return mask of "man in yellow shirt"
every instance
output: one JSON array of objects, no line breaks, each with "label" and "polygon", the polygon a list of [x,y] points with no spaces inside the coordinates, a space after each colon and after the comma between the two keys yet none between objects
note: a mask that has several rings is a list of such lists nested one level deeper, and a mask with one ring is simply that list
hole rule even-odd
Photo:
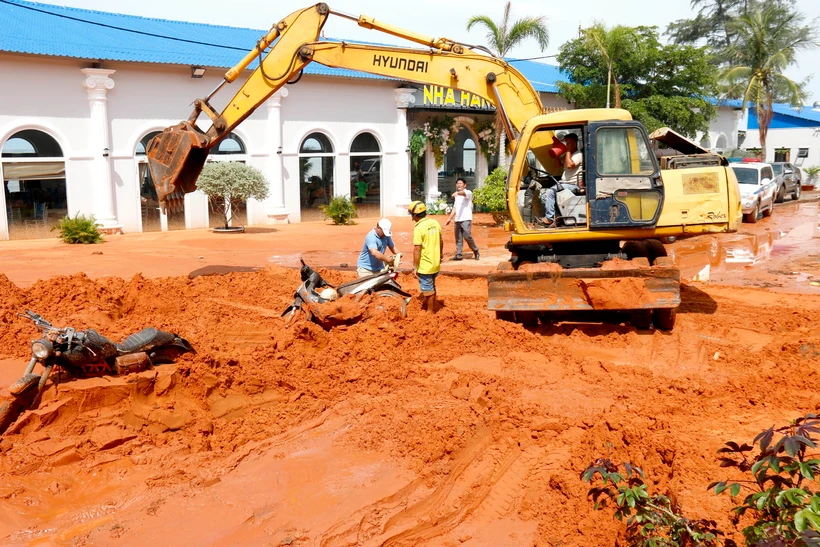
[{"label": "man in yellow shirt", "polygon": [[408,210],[412,217],[415,224],[413,232],[414,258],[413,265],[413,275],[419,280],[422,302],[422,308],[432,313],[436,312],[436,295],[435,280],[440,270],[441,258],[443,254],[443,240],[441,236],[441,226],[435,219],[427,218],[426,205],[420,201],[414,201],[409,205]]}]

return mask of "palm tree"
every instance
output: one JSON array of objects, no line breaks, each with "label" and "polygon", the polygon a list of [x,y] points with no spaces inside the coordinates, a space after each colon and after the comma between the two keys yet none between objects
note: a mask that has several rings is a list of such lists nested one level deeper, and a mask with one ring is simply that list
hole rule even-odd
[{"label": "palm tree", "polygon": [[510,24],[511,1],[507,1],[501,22],[497,25],[488,15],[477,15],[470,18],[466,27],[468,31],[476,24],[487,28],[487,44],[494,54],[501,58],[505,57],[511,49],[515,47],[528,38],[535,38],[539,45],[540,50],[544,51],[548,46],[549,40],[549,32],[546,26],[546,20],[544,16],[534,17],[524,17]]},{"label": "palm tree", "polygon": [[[511,4],[509,0],[505,6],[503,17],[498,24],[486,15],[475,15],[468,20],[466,28],[469,32],[475,25],[486,27],[487,33],[487,44],[492,53],[502,59],[515,47],[528,38],[534,38],[537,42],[542,53],[548,47],[549,39],[549,32],[546,26],[546,18],[542,16],[536,17],[532,16],[519,19],[511,23],[510,18]],[[502,130],[499,141],[499,162],[502,166],[506,165],[506,133]]]},{"label": "palm tree", "polygon": [[617,75],[612,68],[625,53],[635,53],[637,49],[642,48],[642,42],[635,28],[618,25],[608,30],[602,22],[597,22],[583,31],[583,37],[588,47],[599,54],[607,69],[607,97],[606,108],[610,108],[610,84],[614,89],[614,98],[615,108],[621,108],[621,93]]},{"label": "palm tree", "polygon": [[795,62],[796,52],[816,46],[817,32],[813,26],[801,27],[802,17],[799,13],[773,5],[742,15],[732,25],[732,30],[736,33],[734,42],[728,49],[730,64],[720,75],[721,82],[726,86],[724,97],[738,97],[742,99],[744,112],[748,103],[754,103],[758,121],[761,159],[765,159],[767,134],[773,113],[772,107],[775,100],[785,101],[795,108],[801,108],[808,95],[803,85],[788,78],[782,72]]}]

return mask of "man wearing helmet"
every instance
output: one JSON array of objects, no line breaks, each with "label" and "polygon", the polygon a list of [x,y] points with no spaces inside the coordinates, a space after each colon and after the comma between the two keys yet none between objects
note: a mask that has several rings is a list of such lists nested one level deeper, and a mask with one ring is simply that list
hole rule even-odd
[{"label": "man wearing helmet", "polygon": [[[386,218],[382,218],[372,230],[366,235],[362,249],[357,262],[357,273],[359,277],[363,277],[383,271],[389,265],[393,265],[394,263],[396,252],[392,236],[392,224],[390,220]],[[388,257],[385,252],[388,247],[393,254],[393,256]]]},{"label": "man wearing helmet", "polygon": [[408,210],[415,223],[413,234],[414,255],[413,260],[413,274],[419,281],[422,303],[422,308],[432,313],[436,312],[436,293],[435,280],[440,270],[441,258],[443,254],[443,240],[441,236],[441,225],[435,220],[427,217],[425,204],[420,201],[414,201],[409,205]]}]

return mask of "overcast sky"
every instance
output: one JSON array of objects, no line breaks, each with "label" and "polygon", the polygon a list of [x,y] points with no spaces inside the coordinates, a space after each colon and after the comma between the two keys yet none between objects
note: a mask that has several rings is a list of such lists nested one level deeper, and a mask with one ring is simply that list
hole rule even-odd
[{"label": "overcast sky", "polygon": [[[610,26],[619,24],[657,26],[663,32],[669,22],[694,16],[688,0],[668,0],[662,3],[651,3],[646,0],[577,0],[573,2],[553,3],[542,0],[512,0],[512,19],[528,15],[545,15],[551,38],[548,51],[540,52],[534,42],[529,41],[511,52],[511,56],[522,58],[555,55],[563,42],[577,36],[579,26],[588,26],[598,19]],[[45,3],[160,18],[251,28],[268,29],[272,23],[297,10],[312,5],[310,1],[282,0],[40,0]],[[333,0],[328,3],[331,9],[354,15],[364,14],[418,33],[476,44],[484,44],[485,33],[475,26],[469,33],[465,29],[467,19],[474,14],[487,15],[496,20],[501,18],[505,0],[474,0],[468,1],[420,0],[387,2],[383,0]],[[325,27],[325,36],[399,44],[403,43],[387,35],[359,28],[355,23],[331,16]],[[820,47],[802,55],[798,59],[798,64],[787,71],[789,77],[800,80],[812,75],[808,105],[820,100]],[[797,0],[797,7],[806,17],[806,24],[820,16],[820,0]],[[555,63],[554,58],[545,58],[543,62]]]}]

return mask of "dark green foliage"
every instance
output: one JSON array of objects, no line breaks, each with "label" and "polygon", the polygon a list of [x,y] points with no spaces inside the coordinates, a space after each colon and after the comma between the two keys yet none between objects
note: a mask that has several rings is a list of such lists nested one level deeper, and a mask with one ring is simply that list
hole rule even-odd
[{"label": "dark green foliage", "polygon": [[506,196],[506,172],[501,168],[496,168],[492,172],[485,180],[484,185],[473,192],[473,201],[476,207],[482,212],[497,212],[506,211],[507,207]]},{"label": "dark green foliage", "polygon": [[326,218],[331,218],[335,224],[342,225],[351,224],[353,218],[357,216],[356,207],[347,196],[335,196],[328,205],[321,205],[320,208]]},{"label": "dark green foliage", "polygon": [[[614,91],[621,94],[622,106],[651,131],[663,126],[667,126],[689,137],[708,130],[710,120],[715,117],[716,107],[703,98],[717,96],[717,68],[710,62],[706,48],[660,44],[656,27],[619,28],[622,33],[630,34],[634,45],[620,52],[612,61],[612,73],[617,80],[618,87]],[[569,82],[559,82],[560,94],[580,108],[604,107],[606,103],[608,62],[586,38],[580,37],[564,43],[557,58],[561,68],[569,77]]]},{"label": "dark green foliage", "polygon": [[726,492],[735,497],[743,491],[749,492],[735,511],[739,515],[749,515],[755,520],[742,531],[748,546],[764,546],[803,547],[820,545],[820,494],[816,490],[820,460],[815,452],[817,447],[817,435],[820,431],[820,418],[813,414],[808,414],[787,426],[776,429],[772,427],[757,435],[751,445],[729,442],[719,450],[721,467],[735,468],[741,472],[751,474],[751,478],[747,480],[714,482],[708,486],[718,494]]},{"label": "dark green foliage", "polygon": [[103,237],[97,228],[96,221],[93,216],[87,217],[78,213],[72,218],[67,216],[59,220],[58,225],[53,227],[52,230],[59,230],[61,239],[66,243],[75,244],[93,244],[103,242]]},{"label": "dark green foliage", "polygon": [[[628,463],[623,464],[624,471],[607,458],[599,458],[581,474],[581,480],[592,484],[599,478],[600,484],[589,489],[588,496],[593,502],[596,510],[601,510],[611,505],[615,511],[613,516],[619,521],[625,522],[628,545],[647,547],[677,547],[700,546],[711,547],[723,544],[720,538],[724,534],[717,529],[715,521],[705,520],[690,520],[679,514],[668,497],[658,494],[650,495],[643,479],[644,475],[641,469]],[[725,544],[728,547],[736,545],[728,539]]]}]

